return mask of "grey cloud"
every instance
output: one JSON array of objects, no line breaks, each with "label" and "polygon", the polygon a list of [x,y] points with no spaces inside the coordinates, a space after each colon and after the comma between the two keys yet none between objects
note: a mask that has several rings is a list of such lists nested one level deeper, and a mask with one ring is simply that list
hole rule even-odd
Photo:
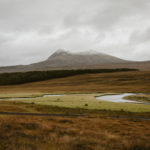
[{"label": "grey cloud", "polygon": [[143,31],[144,30],[140,31],[135,31],[131,34],[130,41],[132,43],[136,44],[145,42],[149,42],[150,45],[150,28],[147,28],[147,29]]},{"label": "grey cloud", "polygon": [[26,64],[43,60],[56,50],[60,48],[72,51],[82,51],[90,49],[94,49],[126,59],[126,58],[136,60],[147,60],[150,55],[149,46],[150,48],[150,22],[149,18],[150,10],[150,1],[146,0],[75,0],[31,0],[0,0],[0,65]]}]

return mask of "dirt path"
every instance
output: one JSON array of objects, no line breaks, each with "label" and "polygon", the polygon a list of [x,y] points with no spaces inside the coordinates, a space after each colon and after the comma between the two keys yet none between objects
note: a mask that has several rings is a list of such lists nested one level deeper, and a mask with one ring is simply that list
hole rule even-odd
[{"label": "dirt path", "polygon": [[150,121],[150,118],[143,117],[141,116],[135,117],[121,116],[110,116],[107,118],[116,119],[125,119],[138,120],[143,120]]},{"label": "dirt path", "polygon": [[42,113],[29,113],[15,112],[0,112],[0,115],[10,115],[25,116],[47,116],[62,117],[87,117],[87,115],[73,114],[56,114]]},{"label": "dirt path", "polygon": [[[15,112],[0,112],[0,115],[5,115],[20,116],[40,116],[47,117],[45,116],[60,117],[88,117],[87,115],[75,114],[57,114],[43,113],[29,113]],[[143,120],[150,121],[150,118],[146,118],[141,116],[135,117],[121,116],[109,116],[105,118],[116,119],[126,119],[137,120],[141,120],[141,121]]]}]

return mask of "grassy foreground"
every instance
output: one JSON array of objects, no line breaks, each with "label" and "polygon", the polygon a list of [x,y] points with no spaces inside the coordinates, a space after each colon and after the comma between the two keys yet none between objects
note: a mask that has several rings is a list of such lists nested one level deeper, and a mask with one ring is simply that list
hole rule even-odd
[{"label": "grassy foreground", "polygon": [[[65,96],[55,97],[50,97],[33,99],[19,100],[8,100],[5,98],[12,97],[31,97],[42,96],[42,93],[30,94],[16,94],[0,95],[4,99],[0,101],[0,108],[1,112],[25,112],[44,113],[67,114],[85,114],[87,117],[57,117],[23,116],[10,116],[0,115],[0,150],[42,150],[40,149],[49,150],[117,150],[150,150],[150,121],[136,119],[137,117],[150,118],[150,107],[146,105],[130,104],[119,104],[95,100],[94,96],[102,95],[100,94],[70,94]],[[130,119],[119,119],[118,117],[122,117],[122,116]],[[112,117],[117,116],[117,118]]]},{"label": "grassy foreground", "polygon": [[134,119],[120,119],[108,117],[113,115],[121,116],[133,116],[133,118],[137,116],[149,116],[150,118],[150,113],[130,113],[119,111],[93,110],[77,108],[76,109],[70,108],[57,107],[46,105],[32,104],[28,103],[0,101],[1,111],[22,112],[33,112],[42,113],[46,112],[51,113],[75,113],[86,114],[88,117],[47,117],[25,116],[8,116],[0,115],[0,149],[3,150],[117,150],[150,150],[150,125],[149,121],[140,120]]},{"label": "grassy foreground", "polygon": [[0,149],[3,150],[64,150],[123,150],[150,150],[150,143],[149,145],[150,138],[150,131],[149,124],[145,121],[138,121],[124,120],[101,118],[97,117],[83,118],[65,118],[57,117],[59,118],[49,117],[20,117],[0,116],[0,124],[1,122],[0,131]]}]

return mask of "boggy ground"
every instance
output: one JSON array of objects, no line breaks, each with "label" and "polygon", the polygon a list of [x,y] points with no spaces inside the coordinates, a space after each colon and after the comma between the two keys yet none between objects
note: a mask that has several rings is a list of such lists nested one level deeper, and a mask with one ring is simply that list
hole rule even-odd
[{"label": "boggy ground", "polygon": [[[110,102],[99,100],[96,99],[96,96],[99,96],[109,94],[107,93],[100,93],[82,94],[67,94],[60,96],[43,97],[39,97],[45,93],[38,93],[34,94],[28,93],[29,94],[26,93],[22,94],[0,94],[0,98],[1,100],[0,104],[1,104],[0,108],[4,107],[3,102],[14,102],[11,104],[10,105],[11,108],[12,104],[24,103],[27,104],[32,104],[36,105],[34,107],[37,105],[52,106],[56,107],[73,108],[77,109],[78,108],[92,110],[105,110],[118,111],[137,112],[150,112],[150,105],[141,104],[127,103],[118,103]],[[17,99],[9,99],[9,97],[12,98],[17,97]],[[18,97],[27,97],[24,99],[22,99]]]},{"label": "boggy ground", "polygon": [[137,95],[133,95],[125,97],[125,99],[136,100],[137,101],[144,102],[148,102],[149,104],[150,100],[150,94],[139,94]]},{"label": "boggy ground", "polygon": [[[29,116],[10,116],[0,115],[0,150],[117,150],[150,150],[150,121],[136,119],[132,119],[138,116],[145,116],[150,117],[150,113],[132,113],[121,111],[92,110],[75,108],[77,109],[55,107],[39,105],[19,103],[5,102],[1,102],[1,111],[22,112],[50,113],[69,114],[85,114],[85,117],[51,117]],[[130,116],[130,119],[123,119],[111,118],[111,116]]]}]

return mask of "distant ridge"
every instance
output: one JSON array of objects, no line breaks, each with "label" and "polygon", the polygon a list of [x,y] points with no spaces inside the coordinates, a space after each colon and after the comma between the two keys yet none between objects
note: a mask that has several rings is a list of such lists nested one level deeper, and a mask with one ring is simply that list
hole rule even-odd
[{"label": "distant ridge", "polygon": [[54,53],[45,61],[46,65],[54,67],[60,67],[81,66],[94,65],[114,63],[124,63],[128,61],[123,60],[113,56],[102,53],[96,52],[91,50],[91,51],[76,53],[72,53],[65,50],[59,50]]},{"label": "distant ridge", "polygon": [[74,53],[61,49],[59,49],[51,55],[49,56],[47,60],[41,62],[35,63],[28,65],[9,66],[7,67],[0,67],[0,73],[7,72],[13,72],[32,71],[46,70],[65,69],[87,69],[92,68],[90,69],[97,68],[130,68],[141,69],[144,67],[148,68],[150,71],[150,61],[144,62],[139,62],[129,61],[118,58],[117,57],[91,50],[83,52],[80,52]]}]

